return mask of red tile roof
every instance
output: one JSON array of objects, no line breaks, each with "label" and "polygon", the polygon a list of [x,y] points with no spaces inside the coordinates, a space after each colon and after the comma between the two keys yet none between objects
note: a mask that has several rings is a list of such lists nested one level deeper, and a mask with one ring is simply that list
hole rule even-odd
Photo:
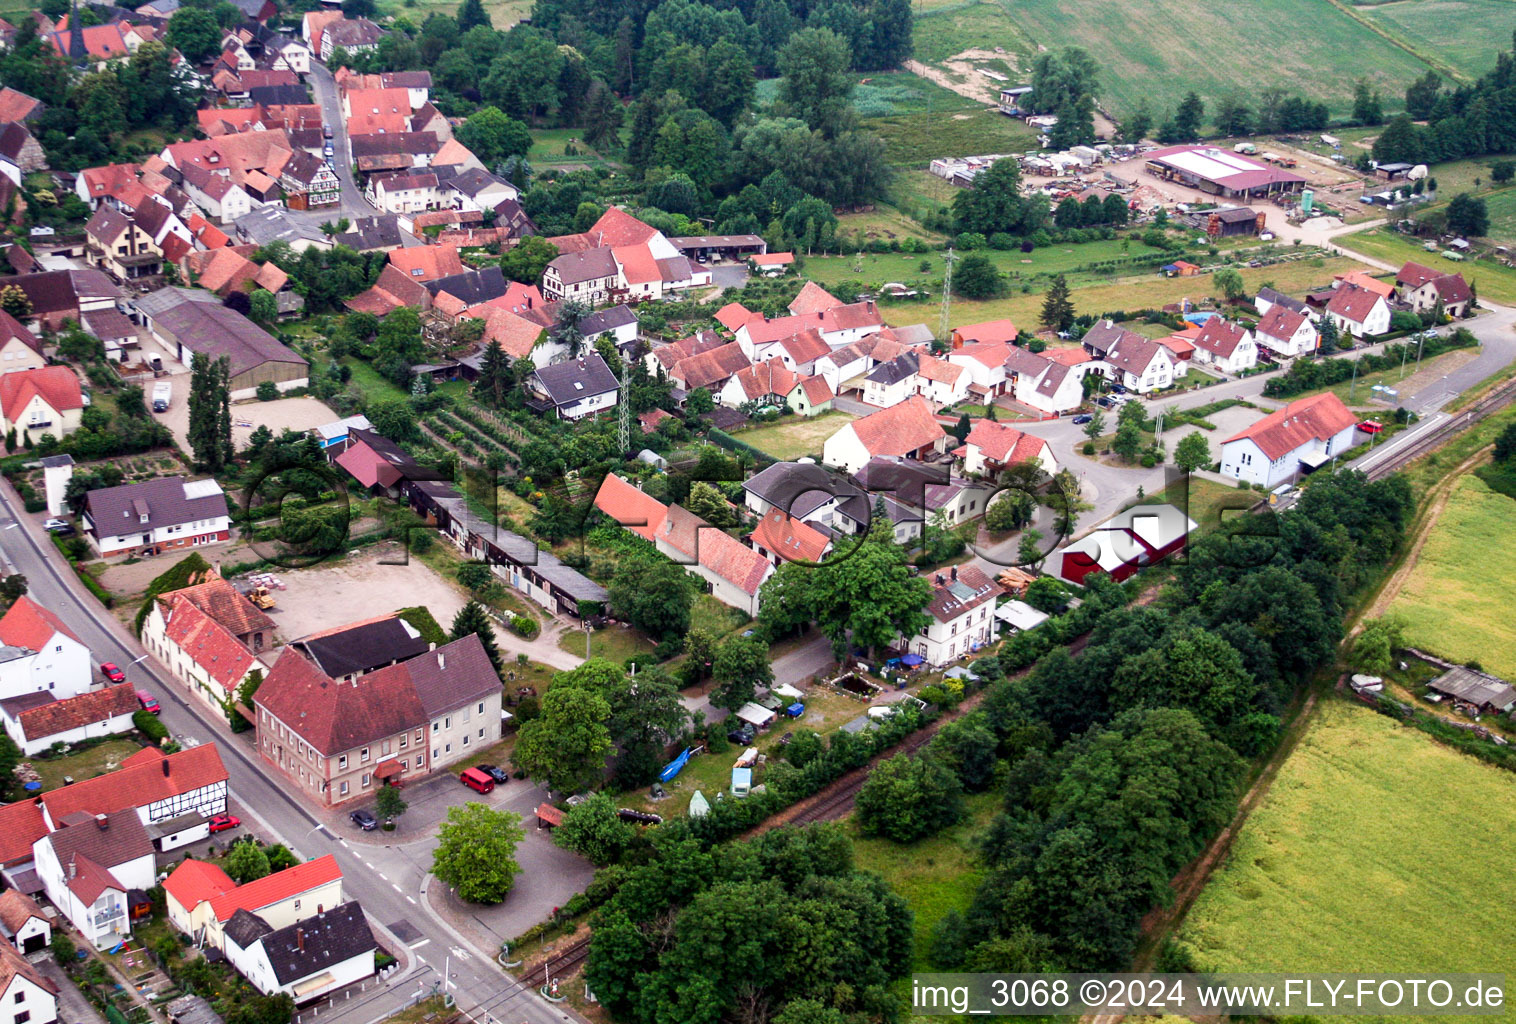
[{"label": "red tile roof", "polygon": [[601,245],[615,247],[639,245],[648,241],[657,233],[655,229],[621,209],[613,206],[608,209],[591,228],[591,233],[599,233]]},{"label": "red tile roof", "polygon": [[871,455],[906,455],[942,440],[947,435],[933,415],[930,405],[921,396],[912,396],[896,405],[871,414],[853,422],[842,429],[851,429]]},{"label": "red tile roof", "polygon": [[211,899],[211,909],[219,921],[226,921],[239,909],[253,912],[341,879],[343,875],[334,855],[328,854],[314,860],[290,867],[237,887]]},{"label": "red tile roof", "polygon": [[1335,314],[1353,323],[1362,324],[1383,299],[1382,294],[1366,289],[1346,284],[1336,290],[1325,307],[1328,312]]},{"label": "red tile roof", "polygon": [[1078,365],[1092,360],[1091,355],[1080,346],[1053,348],[1045,350],[1042,355],[1046,360],[1066,366]]},{"label": "red tile roof", "polygon": [[18,712],[17,719],[25,738],[30,741],[52,736],[88,725],[106,722],[110,719],[133,714],[139,707],[134,686],[128,681],[99,690],[87,692]]},{"label": "red tile roof", "polygon": [[1252,439],[1271,461],[1280,459],[1289,453],[1313,441],[1324,441],[1354,425],[1356,417],[1334,393],[1326,393],[1297,400],[1263,418],[1223,442],[1227,444],[1244,439]]},{"label": "red tile roof", "polygon": [[752,364],[739,343],[733,342],[681,360],[670,371],[670,377],[682,382],[687,390],[708,386],[724,381],[740,370]]},{"label": "red tile roof", "polygon": [[0,88],[0,122],[20,122],[25,120],[38,110],[42,105],[40,101],[11,87]]},{"label": "red tile roof", "polygon": [[29,919],[35,918],[48,921],[35,901],[17,889],[8,889],[0,893],[0,923],[13,935],[23,927]]},{"label": "red tile roof", "polygon": [[84,169],[80,173],[86,184],[88,193],[93,199],[112,194],[129,183],[135,183],[140,169],[136,163],[124,163]]},{"label": "red tile roof", "polygon": [[949,357],[964,357],[971,358],[989,368],[1003,367],[1010,356],[1012,346],[1004,342],[975,342],[963,346],[949,353]]},{"label": "red tile roof", "polygon": [[593,506],[627,529],[648,540],[653,540],[658,527],[662,524],[668,512],[668,507],[615,474],[606,474],[595,498]]},{"label": "red tile roof", "polygon": [[773,571],[773,566],[756,551],[727,534],[713,527],[706,527],[698,530],[698,560],[700,565],[733,584],[749,595],[757,594],[763,583]]},{"label": "red tile roof", "polygon": [[60,632],[74,640],[82,643],[67,625],[54,613],[38,604],[26,595],[21,595],[0,620],[0,642],[10,646],[24,648],[35,652],[40,651],[47,645],[55,633]]},{"label": "red tile roof", "polygon": [[760,545],[784,560],[796,561],[819,562],[831,542],[821,533],[801,520],[795,519],[776,507],[765,514],[751,534],[751,538],[756,545]]},{"label": "red tile roof", "polygon": [[841,301],[812,281],[807,281],[794,299],[789,303],[788,308],[791,314],[798,315],[815,314],[842,305]]},{"label": "red tile roof", "polygon": [[167,639],[182,651],[214,681],[229,693],[233,692],[255,665],[254,657],[236,636],[187,599],[177,597],[170,606]]},{"label": "red tile roof", "polygon": [[657,282],[662,280],[662,273],[655,257],[646,245],[627,245],[612,248],[612,254],[626,281],[629,285]]},{"label": "red tile roof", "polygon": [[970,432],[965,439],[965,445],[977,446],[984,457],[1006,465],[1028,461],[1040,457],[1046,444],[1045,440],[1002,423],[981,419],[973,422]]},{"label": "red tile roof", "polygon": [[815,328],[808,328],[780,341],[780,346],[792,359],[797,364],[811,363],[830,352],[831,348]]},{"label": "red tile roof", "polygon": [[1304,314],[1296,312],[1278,303],[1273,303],[1258,324],[1256,330],[1258,334],[1283,341],[1289,341],[1301,327],[1306,324],[1307,318]]},{"label": "red tile roof", "polygon": [[727,304],[714,314],[714,319],[733,332],[752,319],[760,315],[748,309],[739,302],[734,301]]},{"label": "red tile roof", "polygon": [[673,415],[660,408],[656,408],[638,415],[638,421],[644,433],[654,433],[661,422],[676,419]]},{"label": "red tile roof", "polygon": [[1195,347],[1210,352],[1223,359],[1231,359],[1237,348],[1249,337],[1249,332],[1244,328],[1219,316],[1213,316],[1208,319],[1194,340]]},{"label": "red tile roof", "polygon": [[183,861],[164,881],[163,887],[185,910],[192,910],[203,902],[214,899],[235,889],[237,885],[218,865],[190,858]]},{"label": "red tile roof", "polygon": [[822,331],[833,332],[844,330],[854,330],[882,325],[883,321],[878,313],[876,304],[872,300],[845,305],[840,305],[822,312]]},{"label": "red tile roof", "polygon": [[988,601],[993,601],[1002,592],[1002,588],[983,571],[970,564],[957,567],[955,579],[951,570],[940,571],[932,577],[933,593],[926,610],[941,622],[951,622]]},{"label": "red tile roof", "polygon": [[758,364],[744,368],[733,375],[742,388],[748,401],[755,401],[771,394],[787,399],[799,384],[800,378],[795,372],[785,367],[781,359],[775,357]]},{"label": "red tile roof", "polygon": [[0,375],[0,409],[12,424],[19,423],[26,408],[35,396],[39,398],[57,413],[83,408],[82,391],[77,374],[67,366],[50,366]]},{"label": "red tile roof", "polygon": [[783,252],[785,253],[755,254],[749,258],[756,266],[764,267],[771,266],[783,266],[793,264],[796,260],[793,252]]},{"label": "red tile roof", "polygon": [[1425,266],[1413,261],[1407,261],[1397,273],[1396,282],[1410,289],[1414,290],[1439,277],[1444,276],[1442,272]]},{"label": "red tile roof", "polygon": [[125,759],[118,770],[45,793],[42,798],[48,814],[55,823],[72,813],[109,814],[127,808],[135,808],[226,781],[228,776],[215,743],[206,743],[167,755],[154,748],[145,748]]},{"label": "red tile roof", "polygon": [[362,441],[351,445],[337,457],[336,462],[350,473],[367,489],[376,486],[391,487],[403,477],[400,471],[379,453],[375,451]]},{"label": "red tile roof", "polygon": [[504,351],[513,358],[518,359],[528,357],[545,330],[542,326],[512,311],[487,305],[480,311],[486,326],[480,340],[487,346],[494,341],[499,341]]},{"label": "red tile roof", "polygon": [[812,407],[817,407],[832,401],[835,397],[831,387],[825,378],[818,376],[813,376],[804,379],[801,383],[807,400]]},{"label": "red tile roof", "polygon": [[919,375],[929,380],[952,385],[956,384],[966,371],[965,367],[924,354],[919,357],[917,371]]},{"label": "red tile roof", "polygon": [[439,245],[392,249],[388,255],[390,264],[400,270],[409,278],[417,282],[424,282],[465,272],[469,269],[462,263],[456,247]]},{"label": "red tile roof", "polygon": [[31,860],[33,856],[33,845],[49,832],[38,800],[28,798],[0,807],[0,864],[11,864]]},{"label": "red tile roof", "polygon": [[982,344],[1007,343],[1014,341],[1020,333],[1015,325],[1009,318],[992,321],[963,325],[954,329],[954,334],[966,342],[978,342]]},{"label": "red tile roof", "polygon": [[7,943],[0,943],[0,989],[0,991],[8,991],[12,980],[18,976],[23,977],[41,989],[56,997],[60,989],[51,979],[44,975],[18,951]]},{"label": "red tile roof", "polygon": [[1342,286],[1352,285],[1388,298],[1394,291],[1394,284],[1372,276],[1362,270],[1354,270],[1346,273],[1334,275],[1335,280],[1342,282]]}]

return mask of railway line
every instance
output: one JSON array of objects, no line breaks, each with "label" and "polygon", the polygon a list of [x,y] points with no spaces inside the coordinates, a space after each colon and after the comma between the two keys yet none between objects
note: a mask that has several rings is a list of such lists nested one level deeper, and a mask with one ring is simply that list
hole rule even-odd
[{"label": "railway line", "polygon": [[1438,448],[1452,437],[1481,420],[1516,401],[1516,377],[1496,387],[1468,408],[1450,416],[1444,421],[1418,435],[1408,444],[1396,450],[1388,457],[1374,462],[1372,466],[1364,471],[1370,480],[1380,480],[1394,473],[1410,462]]}]

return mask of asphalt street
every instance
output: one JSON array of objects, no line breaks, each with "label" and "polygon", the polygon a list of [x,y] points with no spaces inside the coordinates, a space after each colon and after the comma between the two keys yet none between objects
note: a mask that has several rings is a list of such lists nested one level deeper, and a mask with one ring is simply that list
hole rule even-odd
[{"label": "asphalt street", "polygon": [[[198,702],[191,703],[179,683],[161,672],[134,637],[80,585],[69,566],[28,515],[8,482],[0,484],[0,550],[7,571],[26,575],[30,596],[59,615],[91,650],[95,661],[115,661],[136,682],[155,693],[163,708],[161,719],[183,746],[215,741],[229,774],[232,797],[245,821],[263,837],[285,843],[305,860],[333,853],[343,869],[345,895],[359,900],[388,946],[405,951],[407,964],[384,984],[320,1010],[319,1019],[361,1024],[378,1021],[440,987],[445,967],[456,1003],[483,1024],[554,1024],[579,1018],[514,981],[492,962],[497,950],[470,947],[469,940],[434,913],[424,896],[427,884],[441,884],[427,874],[433,838],[399,846],[385,846],[342,836],[260,769],[244,742],[221,734],[226,726],[212,724]],[[518,811],[530,809],[513,805],[533,800],[529,786],[510,787],[497,802]],[[531,884],[530,874],[523,874],[517,884]]]},{"label": "asphalt street", "polygon": [[334,152],[332,163],[341,183],[340,212],[329,206],[312,211],[307,215],[324,222],[343,216],[353,220],[374,215],[378,212],[366,199],[362,190],[353,179],[352,161],[345,120],[342,116],[339,94],[332,73],[323,63],[312,62],[308,79],[321,110],[324,123],[333,130],[332,140]]}]

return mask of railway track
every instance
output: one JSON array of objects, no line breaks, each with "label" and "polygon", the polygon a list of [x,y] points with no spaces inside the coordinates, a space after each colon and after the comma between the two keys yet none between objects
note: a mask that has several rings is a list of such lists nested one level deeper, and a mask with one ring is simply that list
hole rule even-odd
[{"label": "railway track", "polygon": [[1394,473],[1410,462],[1434,450],[1470,426],[1516,401],[1516,379],[1512,379],[1496,387],[1469,408],[1452,415],[1444,422],[1415,439],[1412,443],[1365,471],[1370,480],[1380,480]]}]

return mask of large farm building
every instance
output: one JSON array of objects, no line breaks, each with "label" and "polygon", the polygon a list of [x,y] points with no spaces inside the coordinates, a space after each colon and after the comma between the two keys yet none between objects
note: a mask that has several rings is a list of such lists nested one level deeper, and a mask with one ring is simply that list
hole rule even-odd
[{"label": "large farm building", "polygon": [[1184,145],[1158,149],[1146,155],[1147,169],[1158,177],[1222,197],[1264,196],[1284,192],[1300,191],[1307,181],[1295,173],[1234,152],[1203,145]]}]

